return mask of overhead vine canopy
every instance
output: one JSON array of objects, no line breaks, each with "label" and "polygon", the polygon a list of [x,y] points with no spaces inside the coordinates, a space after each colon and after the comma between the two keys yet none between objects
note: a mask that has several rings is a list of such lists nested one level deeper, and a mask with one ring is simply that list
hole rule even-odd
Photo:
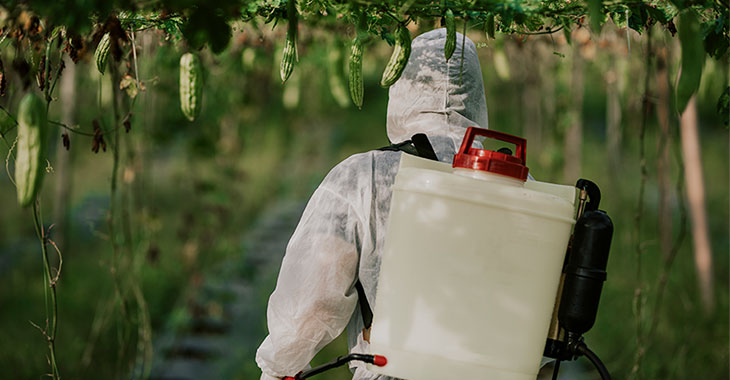
[{"label": "overhead vine canopy", "polygon": [[115,60],[119,59],[122,45],[128,42],[128,32],[155,29],[163,31],[170,41],[183,41],[191,51],[207,47],[216,55],[229,45],[233,28],[244,23],[256,28],[276,28],[289,26],[287,37],[292,55],[282,61],[282,80],[287,79],[297,58],[296,23],[334,31],[343,37],[357,37],[366,42],[379,38],[394,45],[398,28],[413,23],[435,24],[449,11],[464,30],[481,30],[492,38],[497,33],[524,35],[563,32],[569,40],[571,29],[588,26],[597,35],[605,23],[611,22],[620,27],[627,27],[641,33],[654,24],[661,24],[665,32],[674,36],[678,33],[683,47],[683,65],[685,74],[679,85],[678,104],[682,105],[698,87],[706,54],[716,59],[726,59],[730,42],[728,0],[626,0],[614,1],[592,0],[582,1],[560,0],[537,1],[533,0],[515,0],[503,2],[481,0],[463,1],[445,1],[404,0],[390,1],[271,0],[227,0],[198,2],[190,0],[173,0],[151,1],[131,0],[111,2],[102,0],[61,2],[54,0],[12,1],[0,8],[0,38],[14,40],[17,48],[32,46],[35,51],[44,51],[44,44],[59,37],[65,41],[65,49],[76,62],[80,53],[93,50],[105,34],[111,35],[110,51]]},{"label": "overhead vine canopy", "polygon": [[[296,2],[299,21],[315,27],[345,29],[359,25],[371,34],[393,42],[392,29],[399,24],[438,19],[449,9],[460,19],[466,20],[469,28],[481,28],[491,35],[496,32],[525,34],[566,30],[589,24],[596,31],[610,19],[620,27],[627,26],[640,33],[648,26],[658,23],[664,25],[673,36],[676,32],[675,19],[680,13],[691,13],[702,25],[702,37],[707,52],[714,57],[722,56],[728,48],[728,0],[665,0],[649,1],[633,0],[613,1],[591,0],[586,1],[552,0],[547,1],[515,0],[504,2],[479,0],[467,1],[434,1],[412,0],[386,1],[344,1],[311,0]],[[41,21],[47,31],[56,26],[64,26],[70,36],[90,37],[101,28],[111,28],[108,18],[116,14],[124,25],[138,29],[160,28],[175,38],[184,38],[196,49],[206,44],[216,53],[226,48],[231,35],[231,22],[242,21],[258,26],[270,24],[276,27],[283,20],[288,19],[287,0],[228,0],[200,2],[184,0],[142,1],[73,1],[36,0],[32,1],[9,1],[0,17],[3,38],[21,38],[26,34],[32,34]]]},{"label": "overhead vine canopy", "polygon": [[[672,19],[685,10],[693,10],[703,23],[705,36],[713,39],[712,44],[720,44],[714,40],[723,36],[727,40],[727,0],[699,1],[677,0],[671,2],[666,0],[650,1],[633,0],[613,1],[591,0],[586,1],[552,0],[547,1],[515,0],[504,2],[478,0],[468,1],[433,1],[411,0],[389,1],[341,1],[312,0],[296,2],[301,21],[318,26],[334,26],[356,25],[363,15],[367,16],[368,31],[375,34],[386,34],[384,29],[394,24],[442,17],[449,8],[459,17],[470,20],[470,26],[490,28],[506,33],[525,33],[560,28],[568,28],[585,23],[584,16],[591,16],[591,27],[598,28],[610,18],[619,26],[626,25],[640,32],[647,26],[659,22],[674,34]],[[74,33],[85,34],[94,29],[99,22],[115,12],[125,11],[130,22],[141,27],[158,27],[169,31],[177,25],[185,37],[196,42],[208,42],[215,51],[224,48],[230,35],[229,22],[239,20],[256,23],[274,23],[287,18],[287,0],[224,0],[213,2],[198,2],[186,0],[142,1],[79,1],[63,2],[49,0],[11,1],[3,7],[10,13],[4,16],[5,31],[23,11],[30,11],[52,25],[63,25]]]}]

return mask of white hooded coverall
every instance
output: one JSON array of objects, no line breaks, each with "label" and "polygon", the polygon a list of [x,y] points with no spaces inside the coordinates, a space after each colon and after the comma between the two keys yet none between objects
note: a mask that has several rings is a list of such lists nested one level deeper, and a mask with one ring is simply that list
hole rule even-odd
[{"label": "white hooded coverall", "polygon": [[[369,353],[368,343],[362,339],[363,322],[354,285],[360,279],[370,305],[374,305],[393,185],[402,152],[390,151],[370,151],[351,156],[333,168],[313,194],[287,247],[275,289],[269,299],[267,319],[269,333],[257,351],[256,362],[263,372],[261,380],[272,380],[294,375],[308,367],[310,361],[318,351],[337,337],[347,326],[350,352]],[[387,115],[387,132],[390,142],[397,143],[410,139],[415,133],[426,133],[439,160],[451,163],[468,126],[487,128],[487,112],[481,70],[474,43],[467,38],[462,58],[462,35],[457,35],[455,52],[448,62],[444,56],[445,29],[438,29],[421,35],[413,40],[410,58],[400,79],[390,88]],[[354,380],[385,380],[390,378],[369,372],[361,362],[350,362]]]}]

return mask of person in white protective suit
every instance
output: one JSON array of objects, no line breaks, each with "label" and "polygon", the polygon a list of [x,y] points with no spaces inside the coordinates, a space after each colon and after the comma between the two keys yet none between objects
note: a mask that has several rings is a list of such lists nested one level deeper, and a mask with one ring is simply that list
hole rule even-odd
[{"label": "person in white protective suit", "polygon": [[[274,292],[270,296],[267,313],[269,333],[257,351],[256,362],[263,372],[261,380],[271,380],[294,375],[308,367],[310,361],[318,351],[337,337],[347,326],[350,352],[369,353],[368,343],[363,331],[364,324],[355,285],[358,278],[370,305],[374,305],[380,264],[391,200],[392,187],[403,152],[381,150],[352,155],[333,168],[313,194],[287,247]],[[438,160],[451,163],[468,126],[487,128],[487,111],[480,65],[474,43],[467,38],[462,47],[462,35],[457,35],[455,52],[448,62],[444,56],[445,29],[437,29],[421,35],[413,40],[410,58],[400,79],[390,87],[387,114],[387,135],[392,144],[408,140],[416,133],[426,133]],[[361,362],[350,362],[354,380],[385,380],[390,378],[369,372]]]}]

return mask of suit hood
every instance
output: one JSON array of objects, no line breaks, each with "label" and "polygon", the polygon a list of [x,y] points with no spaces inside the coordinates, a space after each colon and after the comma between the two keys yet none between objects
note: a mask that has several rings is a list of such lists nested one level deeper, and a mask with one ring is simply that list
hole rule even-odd
[{"label": "suit hood", "polygon": [[449,162],[460,145],[468,126],[488,128],[487,110],[480,64],[474,43],[467,37],[462,45],[463,36],[457,32],[455,52],[447,62],[444,55],[444,45],[446,38],[446,30],[441,28],[420,35],[413,40],[411,54],[402,75],[397,82],[390,87],[387,114],[387,132],[390,142],[396,143],[410,139],[415,133],[424,133],[429,137],[440,160]]}]

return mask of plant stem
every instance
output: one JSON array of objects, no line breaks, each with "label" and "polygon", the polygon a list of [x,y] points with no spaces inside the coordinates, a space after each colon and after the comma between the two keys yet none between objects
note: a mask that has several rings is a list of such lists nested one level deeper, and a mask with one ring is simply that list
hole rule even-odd
[{"label": "plant stem", "polygon": [[122,268],[120,254],[120,248],[117,239],[116,223],[119,161],[119,152],[121,145],[119,129],[120,121],[119,103],[117,88],[116,84],[120,81],[115,61],[110,64],[110,69],[112,84],[111,88],[112,94],[112,102],[114,122],[113,126],[114,138],[111,144],[113,159],[113,163],[110,187],[110,206],[108,218],[109,234],[113,253],[111,270],[113,279],[116,297],[120,304],[122,318],[123,318],[121,330],[118,331],[119,345],[117,359],[117,370],[121,365],[121,361],[126,349],[126,341],[125,334],[122,330],[125,329],[124,324],[129,317],[125,292],[123,289],[122,279],[120,275]]},{"label": "plant stem", "polygon": [[636,286],[633,301],[635,318],[636,340],[636,353],[631,373],[631,378],[641,379],[641,366],[643,357],[645,353],[643,325],[643,310],[642,308],[644,301],[642,277],[642,264],[643,246],[641,238],[641,226],[643,214],[645,190],[648,174],[645,151],[645,135],[650,108],[650,84],[652,57],[651,33],[652,29],[648,27],[647,32],[647,46],[645,66],[646,72],[644,86],[644,94],[642,100],[642,116],[640,128],[639,139],[640,181],[639,192],[636,213],[634,218],[635,226],[634,228],[635,234],[636,272]]},{"label": "plant stem", "polygon": [[[680,217],[679,230],[674,240],[663,256],[664,262],[656,286],[656,299],[652,313],[652,317],[647,336],[647,346],[654,343],[653,338],[658,326],[666,288],[670,273],[676,257],[687,234],[687,210],[684,202],[680,201],[678,203]],[[666,156],[660,157],[664,162],[667,172],[669,167],[669,155],[670,127],[670,118],[668,94],[659,98],[664,109],[658,112],[662,126],[662,136],[659,145]],[[681,200],[684,193],[684,183],[685,179],[684,168],[680,144],[674,144],[673,148],[678,170],[675,188],[675,192]],[[666,50],[659,57],[658,63],[657,82],[660,92],[669,93],[666,63]],[[671,239],[672,232],[671,227],[671,217],[667,216],[670,221],[668,231],[666,232],[667,238]],[[679,141],[681,137],[677,125],[674,138]],[[671,208],[667,207],[666,215],[671,215]],[[676,125],[677,120],[672,118],[672,122]],[[663,221],[660,213],[660,223]],[[666,174],[667,182],[669,174]]]},{"label": "plant stem", "polygon": [[[37,236],[41,244],[44,267],[44,274],[45,304],[48,305],[48,294],[47,289],[50,288],[51,316],[48,315],[48,310],[46,310],[46,329],[42,331],[46,337],[48,344],[52,378],[55,380],[60,380],[60,373],[58,369],[56,358],[55,344],[57,328],[58,310],[56,288],[56,282],[58,277],[54,278],[51,271],[51,267],[47,247],[48,239],[43,228],[41,214],[38,205],[38,199],[33,204],[33,214],[35,227]],[[51,325],[49,333],[48,328],[49,321]]]},{"label": "plant stem", "polygon": [[[680,220],[680,228],[669,254],[665,259],[660,276],[658,280],[656,301],[653,309],[652,320],[647,337],[651,338],[655,332],[658,324],[663,299],[669,275],[675,259],[680,248],[685,238],[687,231],[687,211],[684,202],[679,202]],[[681,160],[681,153],[677,147],[676,153],[678,157],[679,165],[679,172],[676,185],[676,193],[681,196],[684,192],[683,186],[685,179],[683,166]]]},{"label": "plant stem", "polygon": [[[42,216],[39,206],[39,200],[36,196],[32,209],[36,234],[41,244],[44,268],[44,301],[46,309],[46,323],[45,327],[42,331],[48,342],[49,356],[49,360],[51,367],[51,377],[55,380],[61,379],[57,363],[55,345],[57,331],[58,307],[56,288],[56,284],[60,274],[60,262],[55,278],[52,273],[48,252],[48,237],[43,227]],[[53,34],[46,44],[45,57],[46,58],[45,69],[46,86],[44,88],[46,104],[46,113],[48,113],[52,100],[52,87],[48,80],[50,76],[51,66],[50,53],[51,55],[51,46],[57,35],[55,30]],[[48,311],[49,297],[48,287],[50,290],[50,298],[51,310],[50,317]],[[55,79],[60,75],[60,69]]]}]

